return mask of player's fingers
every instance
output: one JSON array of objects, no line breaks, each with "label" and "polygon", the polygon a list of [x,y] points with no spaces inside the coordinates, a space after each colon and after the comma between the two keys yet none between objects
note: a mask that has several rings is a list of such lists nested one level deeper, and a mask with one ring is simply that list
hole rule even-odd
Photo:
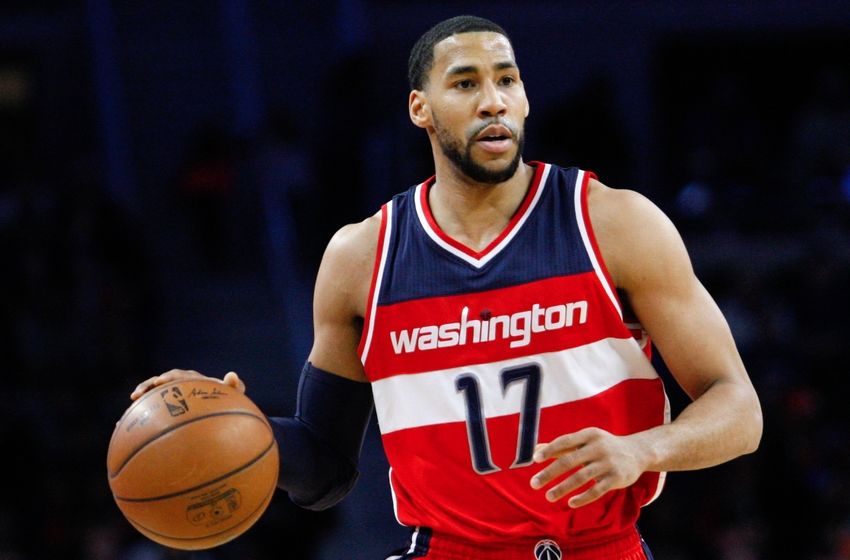
[{"label": "player's fingers", "polygon": [[592,429],[584,429],[577,432],[560,436],[548,443],[538,445],[535,449],[533,460],[539,463],[578,448],[587,443],[592,433]]},{"label": "player's fingers", "polygon": [[136,400],[154,387],[182,378],[199,377],[204,377],[199,372],[192,370],[187,370],[173,369],[162,374],[149,378],[138,385],[130,395],[131,400]]},{"label": "player's fingers", "polygon": [[577,448],[573,438],[569,436],[561,436],[546,444],[539,444],[535,449],[533,457],[534,462],[540,463],[568,452]]},{"label": "player's fingers", "polygon": [[246,388],[244,382],[243,383],[236,372],[231,371],[226,374],[223,379],[223,383],[232,387],[236,389],[242,393],[245,393]]},{"label": "player's fingers", "polygon": [[594,479],[599,473],[595,464],[589,464],[580,469],[569,476],[564,480],[550,489],[546,493],[546,499],[551,502],[554,502],[561,499],[565,496],[578,489]]},{"label": "player's fingers", "polygon": [[568,501],[568,505],[573,508],[577,508],[591,503],[602,497],[605,494],[611,489],[611,485],[607,481],[607,479],[601,479],[596,481],[596,483],[587,490],[570,498]]},{"label": "player's fingers", "polygon": [[138,384],[135,388],[130,395],[131,400],[135,400],[154,386],[154,380],[159,376],[155,376],[148,379]]},{"label": "player's fingers", "polygon": [[567,472],[583,465],[587,460],[584,453],[580,449],[562,455],[558,457],[543,469],[533,476],[531,480],[531,484],[532,488],[537,489],[544,487],[556,478]]}]

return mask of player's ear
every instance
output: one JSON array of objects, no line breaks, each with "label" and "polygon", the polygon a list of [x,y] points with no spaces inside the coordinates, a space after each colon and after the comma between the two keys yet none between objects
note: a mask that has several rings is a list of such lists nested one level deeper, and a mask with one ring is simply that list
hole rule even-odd
[{"label": "player's ear", "polygon": [[423,91],[419,90],[411,90],[409,97],[409,116],[414,125],[421,128],[426,128],[431,125],[431,115],[429,106],[427,100]]},{"label": "player's ear", "polygon": [[525,116],[526,118],[529,116],[530,112],[530,102],[529,102],[527,97],[526,96],[525,103]]}]

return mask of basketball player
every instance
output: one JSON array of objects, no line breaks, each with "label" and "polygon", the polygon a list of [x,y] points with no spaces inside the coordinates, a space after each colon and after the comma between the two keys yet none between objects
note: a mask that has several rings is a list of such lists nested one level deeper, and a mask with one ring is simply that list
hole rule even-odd
[{"label": "basketball player", "polygon": [[[427,133],[433,153],[435,176],[393,198],[375,216],[341,229],[329,243],[317,277],[314,300],[315,341],[301,377],[296,417],[272,419],[282,452],[279,485],[298,505],[323,509],[340,501],[354,484],[363,436],[374,402],[390,467],[390,479],[397,519],[412,530],[409,544],[392,558],[507,560],[534,559],[624,560],[651,558],[635,527],[640,508],[659,496],[665,472],[710,467],[757,449],[762,429],[760,405],[721,312],[694,274],[681,238],[669,220],[649,201],[634,192],[606,187],[591,172],[523,160],[524,123],[530,107],[511,43],[502,27],[478,17],[463,16],[439,23],[420,38],[410,56],[409,118]],[[692,402],[672,423],[662,383],[649,362],[649,335]],[[132,398],[163,382],[199,373],[176,369],[141,383]],[[245,390],[233,371],[223,381]]]}]

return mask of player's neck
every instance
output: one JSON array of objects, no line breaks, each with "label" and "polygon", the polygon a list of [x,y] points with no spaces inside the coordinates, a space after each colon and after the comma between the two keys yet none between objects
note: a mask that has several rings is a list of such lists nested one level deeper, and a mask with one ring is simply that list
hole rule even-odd
[{"label": "player's neck", "polygon": [[429,192],[428,201],[432,215],[444,233],[475,251],[481,251],[500,235],[520,206],[529,188],[534,175],[534,169],[521,161],[516,172],[508,181],[496,184],[485,184],[474,182],[454,168],[448,169],[437,169],[437,177]]}]

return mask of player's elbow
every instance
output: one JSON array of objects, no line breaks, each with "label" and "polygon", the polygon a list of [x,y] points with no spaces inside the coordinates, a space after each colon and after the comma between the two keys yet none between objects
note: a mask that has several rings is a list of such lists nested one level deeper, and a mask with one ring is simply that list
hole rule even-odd
[{"label": "player's elbow", "polygon": [[280,468],[277,487],[288,493],[292,501],[301,507],[312,510],[324,510],[336,505],[352,490],[359,476],[356,462],[328,444],[313,432],[307,424],[297,418],[284,418],[272,417],[271,424],[279,446]]},{"label": "player's elbow", "polygon": [[739,433],[743,435],[743,449],[741,455],[750,454],[756,452],[760,444],[763,432],[763,416],[761,406],[758,398],[751,386],[743,398],[743,404],[740,424],[738,425],[742,428]]},{"label": "player's elbow", "polygon": [[760,444],[763,432],[763,417],[761,407],[756,398],[756,401],[749,415],[750,415],[749,425],[751,426],[751,433],[748,447],[745,452],[746,454],[753,453],[757,450]]},{"label": "player's elbow", "polygon": [[343,498],[349,494],[354,487],[359,476],[357,469],[348,465],[342,465],[340,472],[335,476],[329,477],[325,480],[319,480],[313,483],[312,488],[294,488],[290,486],[278,484],[280,488],[287,490],[293,503],[303,508],[315,511],[320,511],[328,509],[340,502]]}]

